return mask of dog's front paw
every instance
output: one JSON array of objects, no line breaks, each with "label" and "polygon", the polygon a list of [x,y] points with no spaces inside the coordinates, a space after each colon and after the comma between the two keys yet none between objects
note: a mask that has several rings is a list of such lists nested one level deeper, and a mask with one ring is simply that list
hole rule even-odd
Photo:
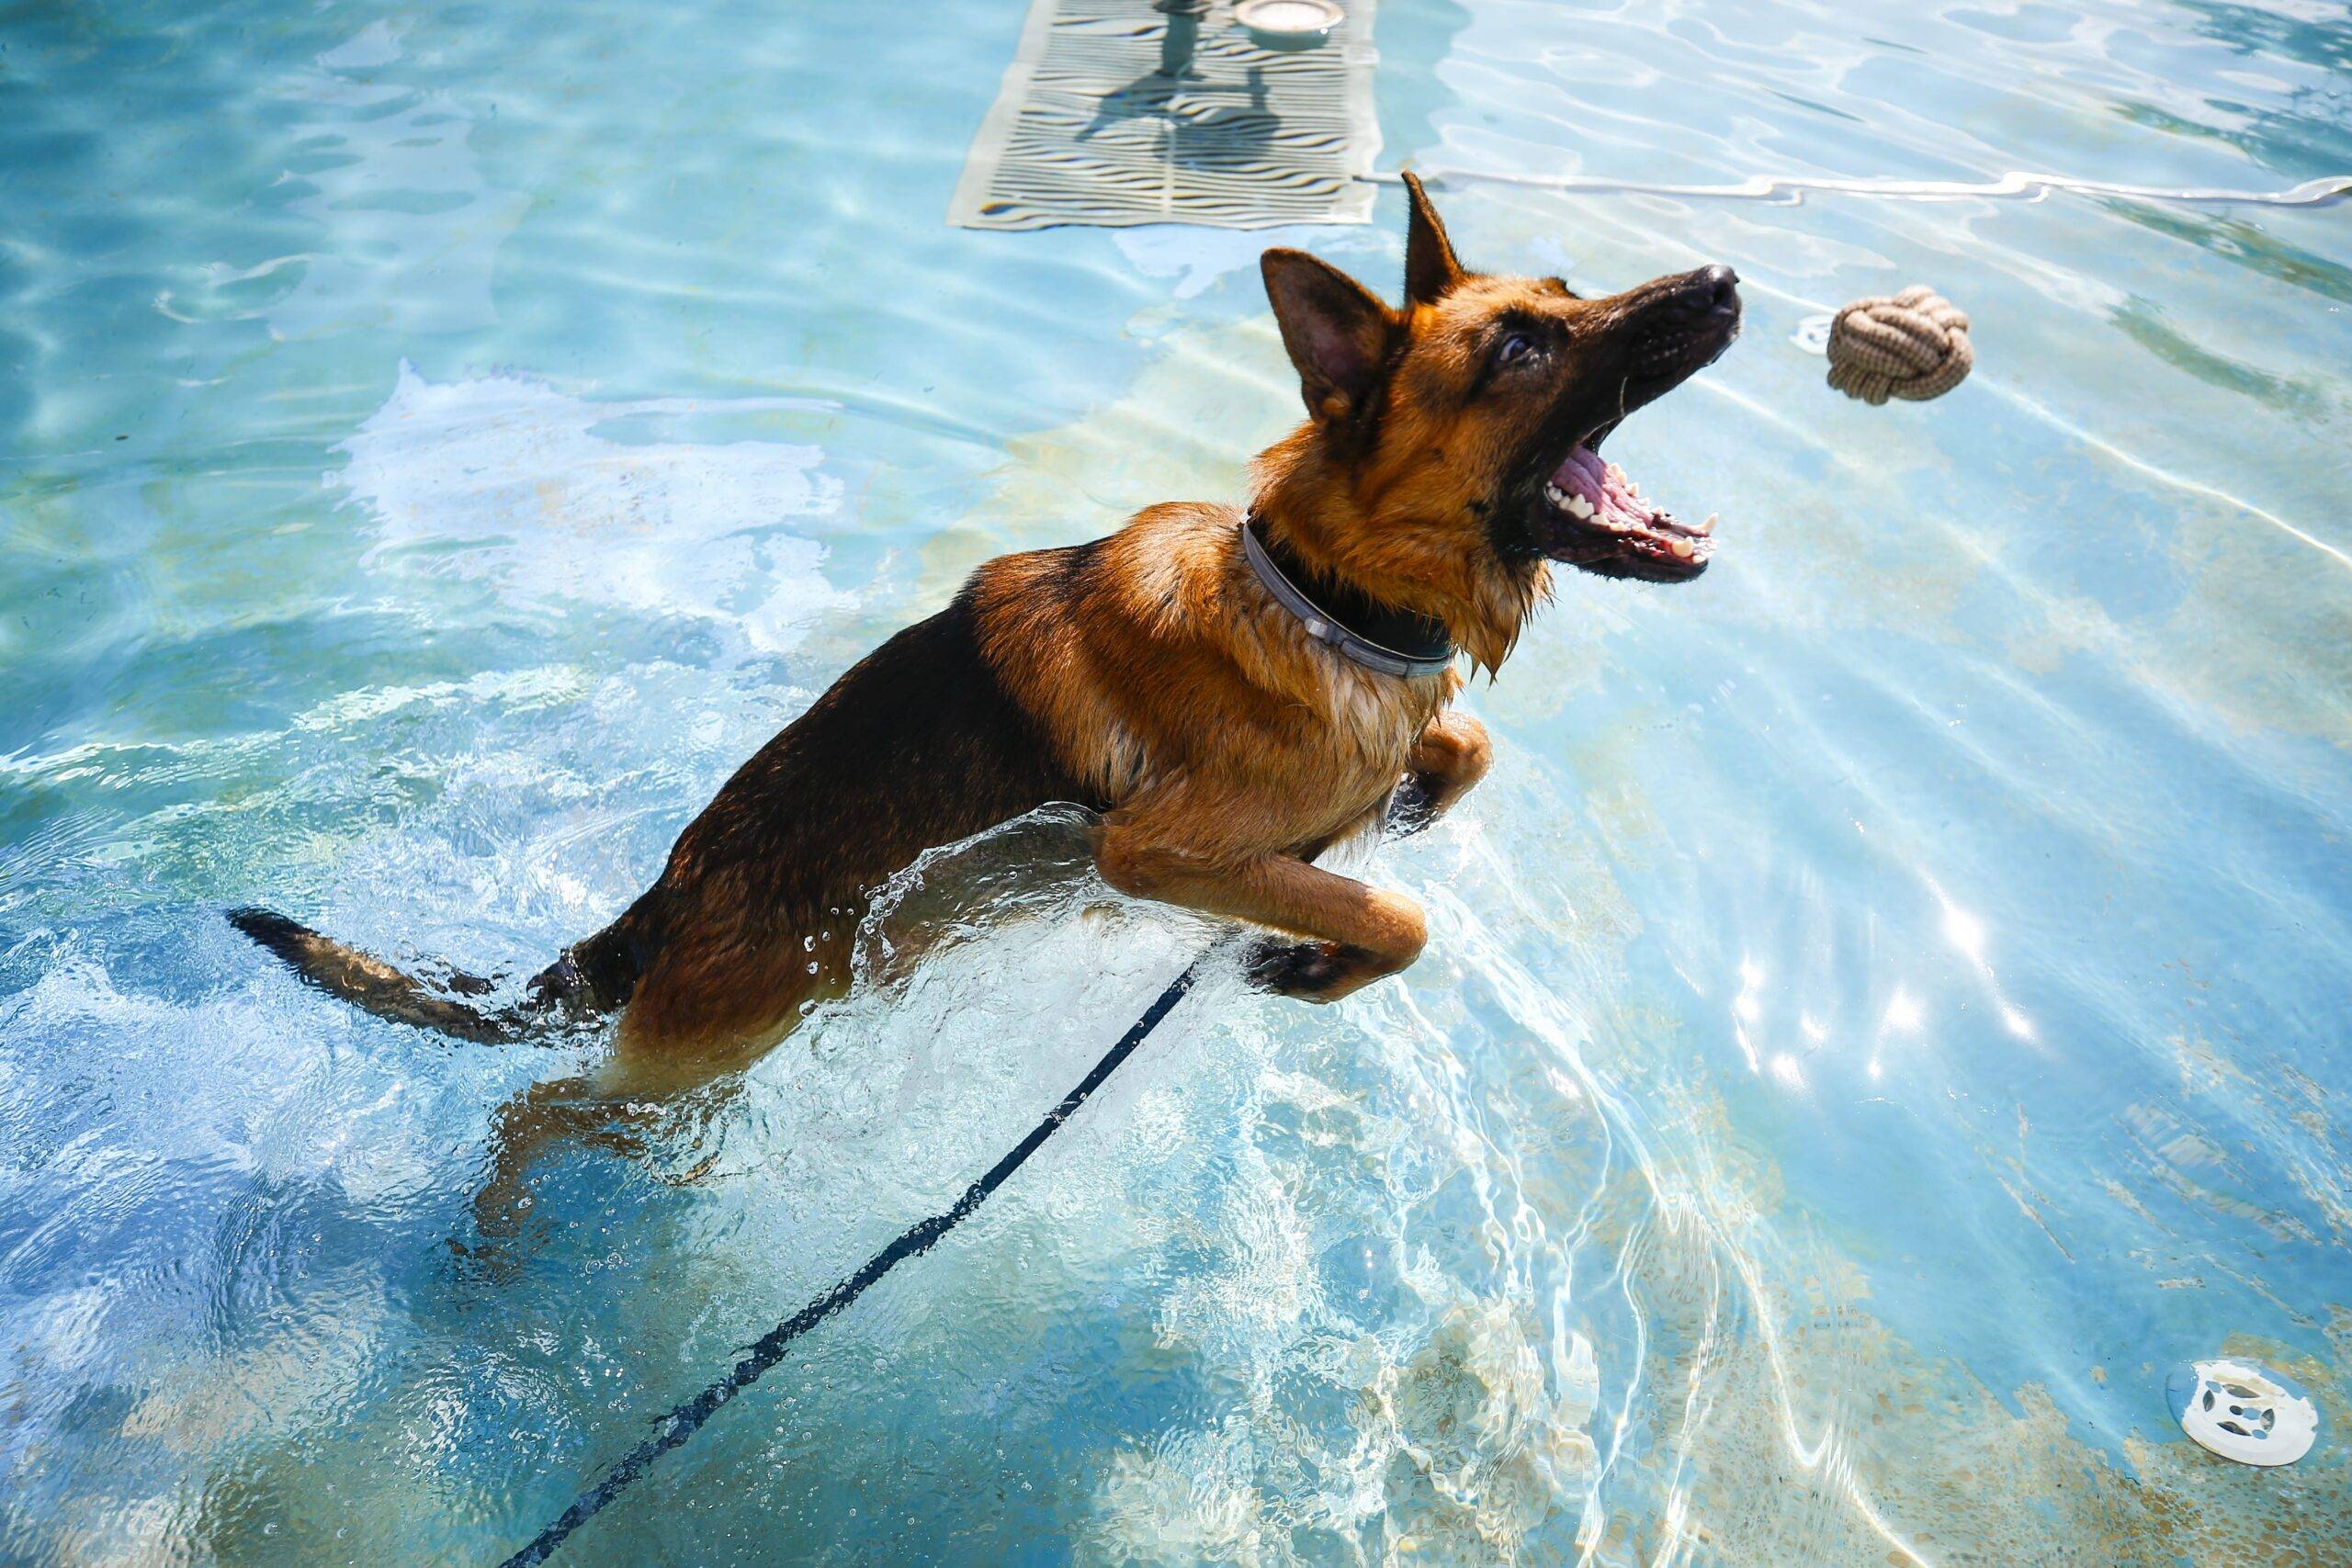
[{"label": "dog's front paw", "polygon": [[1438,817],[1436,786],[1426,775],[1408,772],[1391,793],[1385,827],[1385,835],[1392,838],[1408,837],[1426,829]]},{"label": "dog's front paw", "polygon": [[1350,976],[1351,969],[1339,944],[1325,942],[1288,942],[1268,938],[1253,944],[1243,956],[1244,972],[1253,988],[1286,997],[1317,1001],[1331,999],[1335,987]]}]

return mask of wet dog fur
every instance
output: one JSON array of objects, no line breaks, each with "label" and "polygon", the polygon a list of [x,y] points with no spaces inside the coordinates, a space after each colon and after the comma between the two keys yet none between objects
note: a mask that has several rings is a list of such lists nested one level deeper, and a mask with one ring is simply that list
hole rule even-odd
[{"label": "wet dog fur", "polygon": [[[681,834],[658,881],[623,914],[534,979],[524,1004],[492,1011],[464,999],[489,987],[462,975],[438,988],[277,914],[242,908],[230,919],[313,984],[377,1014],[472,1041],[508,1041],[617,1009],[617,1040],[594,1075],[543,1082],[500,1112],[494,1173],[476,1209],[487,1227],[510,1213],[532,1151],[560,1135],[628,1146],[621,1106],[664,1099],[740,1068],[788,1033],[808,1004],[847,987],[852,937],[874,891],[922,853],[1057,800],[1098,812],[1094,861],[1112,888],[1263,928],[1250,972],[1263,989],[1328,1002],[1412,964],[1427,937],[1413,899],[1309,863],[1325,845],[1381,824],[1396,794],[1419,824],[1442,813],[1485,774],[1492,753],[1479,724],[1453,708],[1461,670],[1402,678],[1359,667],[1314,639],[1254,579],[1238,542],[1244,513],[1219,503],[1150,506],[1106,538],[989,561],[944,610],[888,639],[743,764]],[[1727,268],[1670,276],[1609,298],[1581,299],[1557,278],[1487,276],[1463,268],[1425,192],[1411,177],[1405,302],[1394,309],[1329,264],[1295,249],[1266,252],[1262,276],[1309,417],[1257,458],[1250,518],[1313,596],[1440,622],[1474,666],[1495,671],[1549,592],[1554,561],[1603,575],[1670,581],[1697,575],[1711,540],[1660,515],[1653,526],[1611,529],[1563,513],[1548,482],[1571,451],[1594,449],[1620,420],[1718,355],[1737,330],[1738,305]]]}]

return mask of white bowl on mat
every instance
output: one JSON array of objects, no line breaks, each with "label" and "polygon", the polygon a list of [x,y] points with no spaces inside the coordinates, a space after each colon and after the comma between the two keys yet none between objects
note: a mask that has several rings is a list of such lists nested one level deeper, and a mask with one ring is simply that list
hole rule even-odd
[{"label": "white bowl on mat", "polygon": [[1234,8],[1234,17],[1261,48],[1278,51],[1295,51],[1319,46],[1346,16],[1335,0],[1241,0]]}]

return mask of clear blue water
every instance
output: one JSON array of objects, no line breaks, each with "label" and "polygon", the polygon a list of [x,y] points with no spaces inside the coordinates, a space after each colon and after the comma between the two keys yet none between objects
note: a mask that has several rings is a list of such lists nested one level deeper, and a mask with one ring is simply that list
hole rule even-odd
[{"label": "clear blue water", "polygon": [[[1749,333],[1705,379],[1628,426],[1612,451],[1679,510],[1724,513],[1718,566],[1679,592],[1568,581],[1496,684],[1472,692],[1501,763],[1458,818],[1373,868],[1429,905],[1435,941],[1411,976],[1323,1010],[1213,988],[967,1230],[876,1290],[567,1548],[569,1562],[2004,1562],[2345,1561],[2352,1304],[2344,1018],[2352,997],[2352,239],[2345,209],[2198,209],[2111,199],[1726,202],[1454,186],[1441,197],[1467,259],[1611,287],[1713,259],[1747,279]],[[526,971],[622,907],[720,778],[857,655],[994,552],[1093,536],[1146,501],[1240,494],[1245,458],[1297,414],[1252,265],[1261,244],[1299,242],[1392,285],[1401,209],[1355,231],[962,233],[940,216],[1021,25],[1017,7],[155,4],[0,12],[0,1557],[12,1562],[485,1562],[512,1548],[742,1344],[989,1163],[1180,964],[1197,931],[1064,876],[1006,886],[1040,913],[945,951],[904,993],[853,997],[673,1132],[649,1167],[579,1154],[542,1173],[531,1231],[503,1274],[454,1258],[497,1102],[571,1057],[442,1043],[304,992],[216,918],[261,899],[390,953]],[[2147,184],[2274,188],[2352,167],[2352,26],[2334,5],[1380,5],[1382,162],[1695,183],[1773,172],[1982,180],[2018,168]],[[1832,302],[1930,281],[1973,312],[1980,372],[1937,404],[1871,409],[1834,397],[1792,334]],[[2187,1446],[2163,1406],[2167,1366],[2226,1348],[2270,1361],[2317,1395],[2321,1446],[2289,1472],[2232,1469]]]}]

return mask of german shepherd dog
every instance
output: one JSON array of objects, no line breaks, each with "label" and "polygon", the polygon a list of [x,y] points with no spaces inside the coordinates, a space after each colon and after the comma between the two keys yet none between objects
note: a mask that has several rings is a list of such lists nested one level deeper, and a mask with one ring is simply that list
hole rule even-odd
[{"label": "german shepherd dog", "polygon": [[[492,987],[463,975],[438,988],[277,914],[241,908],[229,919],[314,985],[376,1014],[475,1041],[501,1041],[622,1009],[616,1046],[594,1075],[542,1083],[501,1111],[492,1174],[476,1210],[487,1223],[512,1207],[531,1151],[558,1135],[628,1145],[619,1107],[672,1096],[739,1068],[787,1035],[808,1002],[846,989],[854,931],[876,890],[920,855],[1055,801],[1095,811],[1094,863],[1111,888],[1264,928],[1246,964],[1260,988],[1328,1003],[1414,963],[1427,931],[1413,900],[1310,863],[1325,847],[1397,818],[1411,828],[1442,814],[1486,773],[1492,751],[1481,726],[1449,707],[1464,679],[1454,651],[1493,674],[1551,587],[1551,561],[1605,577],[1679,583],[1706,570],[1713,524],[1687,526],[1653,506],[1598,449],[1622,421],[1723,354],[1741,321],[1736,275],[1719,265],[1589,299],[1552,279],[1465,272],[1419,182],[1408,175],[1410,212],[1401,310],[1310,254],[1269,249],[1262,277],[1310,417],[1258,458],[1249,512],[1206,502],[1155,504],[1104,539],[1003,557],[981,566],[945,609],[890,637],[751,758],[680,835],[659,880],[616,920],[531,980],[526,1001],[495,1011],[469,1002]],[[1333,644],[1334,626],[1377,648],[1422,651],[1404,673],[1368,665]],[[1267,563],[1295,591],[1285,604]]]}]

